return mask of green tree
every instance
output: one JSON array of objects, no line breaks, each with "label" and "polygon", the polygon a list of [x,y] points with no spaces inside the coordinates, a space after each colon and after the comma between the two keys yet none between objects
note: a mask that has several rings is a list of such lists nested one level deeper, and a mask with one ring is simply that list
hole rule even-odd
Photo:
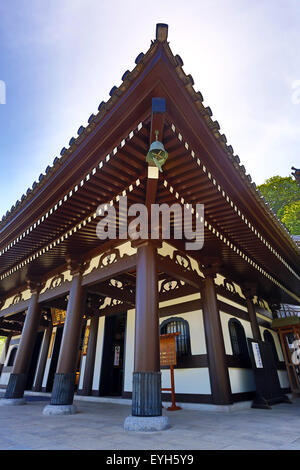
[{"label": "green tree", "polygon": [[268,179],[261,185],[258,188],[277,216],[287,227],[291,234],[295,235],[300,234],[299,221],[299,205],[295,203],[300,203],[300,188],[297,182],[291,177],[282,177],[277,175]]},{"label": "green tree", "polygon": [[293,202],[289,205],[285,206],[284,212],[283,214],[282,221],[286,226],[290,232],[290,233],[295,235],[300,234],[300,200]]},{"label": "green tree", "polygon": [[5,343],[6,337],[1,337],[0,335],[0,356],[1,358],[1,354]]}]

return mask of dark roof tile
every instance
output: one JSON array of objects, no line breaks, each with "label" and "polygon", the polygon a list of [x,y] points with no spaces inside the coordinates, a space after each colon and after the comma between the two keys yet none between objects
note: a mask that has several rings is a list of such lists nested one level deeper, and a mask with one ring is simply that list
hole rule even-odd
[{"label": "dark roof tile", "polygon": [[83,133],[83,132],[85,128],[83,127],[85,126],[80,126],[77,132],[79,136],[80,135]]},{"label": "dark roof tile", "polygon": [[130,72],[131,71],[127,70],[126,71],[122,76],[121,80],[124,81],[127,77],[128,79],[129,74],[130,76]]},{"label": "dark roof tile", "polygon": [[141,61],[144,56],[144,53],[142,52],[136,57],[135,62],[137,64]]},{"label": "dark roof tile", "polygon": [[100,111],[103,107],[105,104],[104,100],[103,102],[102,100],[98,107],[98,111]]}]

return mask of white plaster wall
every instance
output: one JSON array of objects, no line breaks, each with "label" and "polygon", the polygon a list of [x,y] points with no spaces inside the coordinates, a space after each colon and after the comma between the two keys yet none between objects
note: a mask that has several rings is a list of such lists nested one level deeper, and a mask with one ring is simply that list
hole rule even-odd
[{"label": "white plaster wall", "polygon": [[12,344],[14,345],[10,345],[5,359],[4,367],[6,367],[9,360],[12,349],[15,349],[13,348],[18,347],[18,344]]},{"label": "white plaster wall", "polygon": [[[180,317],[188,321],[190,329],[191,347],[192,354],[206,354],[205,336],[202,310],[197,310],[180,314],[176,314],[176,306],[178,303],[200,298],[199,294],[180,298],[160,303],[160,308],[162,307],[174,305],[174,314],[167,317],[160,318],[160,324],[165,320],[171,317]],[[192,368],[188,369],[175,369],[175,388],[177,393],[206,394],[211,394],[209,374],[208,368]],[[135,309],[127,311],[126,339],[125,345],[124,386],[124,391],[128,392],[132,392],[132,377],[134,366],[134,346],[135,324]],[[254,375],[252,369],[233,368],[229,368],[229,374],[231,385],[232,393],[238,393],[254,391],[255,387]],[[229,319],[236,317],[221,311],[220,316],[225,346],[226,354],[232,354],[232,350],[228,326]],[[167,389],[170,385],[170,372],[167,368],[162,371],[162,386]],[[244,327],[245,333],[247,338],[253,338],[250,321],[238,319]],[[285,371],[279,371],[281,383],[288,385],[287,379],[287,375]],[[277,334],[271,331],[274,337],[275,344],[279,346]],[[281,351],[278,350],[279,357],[282,357]],[[230,300],[227,303],[234,305]]]},{"label": "white plaster wall", "polygon": [[[191,368],[189,369],[175,369],[175,382],[176,392],[181,393],[186,393],[211,394],[208,368]],[[160,318],[160,324],[165,320],[171,317],[180,317],[188,321],[190,329],[191,347],[191,351],[193,355],[200,354],[206,354],[206,347],[202,311],[199,310],[176,315],[176,314],[166,317]],[[135,309],[127,311],[126,341],[125,356],[124,391],[132,391],[132,376],[134,368],[134,348],[135,326]],[[169,387],[170,379],[170,371],[164,369],[162,372],[162,381],[166,383],[165,387]],[[168,305],[173,304],[173,301],[168,301]]]},{"label": "white plaster wall", "polygon": [[[79,371],[80,373],[79,378],[78,389],[81,389],[83,385],[84,374],[86,362],[86,356],[82,356],[81,359],[80,363],[80,367]],[[90,326],[91,320],[89,320],[91,319],[87,320],[86,327]],[[86,334],[86,329],[85,332]]]},{"label": "white plaster wall", "polygon": [[[238,303],[231,300],[232,299],[227,299],[227,298],[219,294],[217,294],[217,299],[227,304],[243,311],[248,312],[247,307],[244,306]],[[241,300],[242,302],[242,299]]]},{"label": "white plaster wall", "polygon": [[92,390],[99,390],[99,388],[101,369],[102,355],[103,347],[104,331],[105,317],[99,317],[99,319],[97,341],[95,360],[94,371]]},{"label": "white plaster wall", "polygon": [[[256,390],[253,371],[251,369],[233,368],[228,368],[232,393],[240,393],[245,392],[252,391]],[[230,319],[236,317],[227,313],[220,311],[220,316],[222,328],[226,354],[231,355],[233,354],[229,331],[228,324]],[[238,318],[241,323],[243,327],[245,332],[246,338],[253,338],[250,321]]]},{"label": "white plaster wall", "polygon": [[83,385],[84,373],[86,362],[86,356],[82,356],[81,360],[80,371],[79,380],[78,389],[82,389]]},{"label": "white plaster wall", "polygon": [[[229,332],[228,323],[231,318],[236,318],[234,316],[221,311],[220,310],[220,315],[225,346],[226,354],[232,354],[232,350]],[[278,334],[274,331],[268,328],[260,326],[260,331],[263,340],[263,332],[267,329],[272,335],[274,339],[276,348],[278,355],[279,361],[285,361],[283,356],[282,351],[280,344],[280,340]],[[243,319],[238,318],[245,330],[246,338],[253,338],[252,330],[250,321],[247,321]]]},{"label": "white plaster wall", "polygon": [[[48,376],[51,362],[52,354],[50,358],[48,358],[48,352],[47,354],[47,359],[44,372],[42,384],[42,387],[45,388],[47,384]],[[52,334],[57,332],[57,327],[54,327],[52,331]],[[52,352],[53,353],[54,346],[56,337],[55,335],[53,343]],[[50,345],[49,343],[49,347],[50,349]]]},{"label": "white plaster wall", "polygon": [[39,354],[39,355],[36,367],[35,375],[33,383],[34,387],[35,385],[40,363],[41,355],[44,348],[44,344],[46,335],[46,329],[44,332],[43,338],[40,349]]},{"label": "white plaster wall", "polygon": [[[176,314],[160,318],[160,325],[167,319],[175,317],[182,318],[188,322],[190,331],[191,351],[191,355],[202,354],[206,354],[205,331],[204,333],[203,315],[202,310],[195,310],[197,311],[188,312],[181,314]],[[176,312],[176,307],[173,311]]]},{"label": "white plaster wall", "polygon": [[280,383],[281,388],[286,388],[290,387],[289,379],[288,378],[288,374],[286,370],[279,370],[277,371]]},{"label": "white plaster wall", "polygon": [[134,352],[135,330],[135,309],[132,309],[127,312],[126,333],[125,350],[124,378],[123,390],[128,392],[132,392],[132,381],[134,365]]},{"label": "white plaster wall", "polygon": [[174,305],[174,313],[176,313],[176,305],[182,303],[196,300],[201,298],[200,293],[194,293],[196,294],[192,294],[180,297],[165,301],[159,303],[159,308],[168,307]]},{"label": "white plaster wall", "polygon": [[[229,368],[229,373],[231,385],[232,393],[240,393],[255,390],[254,372],[249,369],[233,368]],[[233,316],[221,311],[220,314],[226,354],[232,354],[232,349],[228,325],[230,318],[237,318]],[[277,333],[267,328],[260,326],[261,335],[263,339],[263,332],[267,329],[272,335],[274,339],[279,359],[282,361],[284,360],[280,345],[280,341]],[[245,330],[246,338],[253,338],[251,327],[251,323],[245,320],[238,318]],[[286,371],[277,371],[279,376],[281,387],[289,387],[289,383],[287,373]]]},{"label": "white plaster wall", "polygon": [[4,385],[5,386],[7,385],[9,381],[10,373],[8,373],[2,372],[1,376],[0,385]]},{"label": "white plaster wall", "polygon": [[[13,339],[13,344],[10,344],[10,345],[7,352],[4,364],[4,367],[7,367],[7,364],[9,360],[10,354],[13,348],[17,346],[18,346],[21,336],[20,335],[18,336],[14,336]],[[0,381],[0,385],[5,385],[5,387],[8,383],[10,375],[10,372],[2,372],[1,374]]]},{"label": "white plaster wall", "polygon": [[253,370],[249,369],[233,368],[228,368],[232,393],[239,393],[252,391],[256,390],[255,382]]},{"label": "white plaster wall", "polygon": [[[187,369],[174,369],[175,393],[194,394],[211,394],[210,380],[209,375],[209,368],[191,368]],[[170,373],[170,369],[162,369],[162,388],[171,388]]]}]

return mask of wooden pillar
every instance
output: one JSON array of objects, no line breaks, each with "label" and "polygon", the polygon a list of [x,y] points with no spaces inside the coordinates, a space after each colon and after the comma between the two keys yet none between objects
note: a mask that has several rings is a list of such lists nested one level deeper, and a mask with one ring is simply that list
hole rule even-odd
[{"label": "wooden pillar", "polygon": [[93,380],[95,359],[97,342],[98,331],[99,317],[95,316],[91,318],[89,335],[87,352],[83,383],[82,392],[83,395],[91,395],[92,391]]},{"label": "wooden pillar", "polygon": [[40,311],[38,303],[39,292],[41,288],[40,284],[28,281],[28,286],[31,291],[31,296],[29,306],[27,311],[23,328],[21,338],[12,372],[10,376],[8,385],[6,389],[5,398],[11,399],[22,398],[24,393],[29,368],[35,343],[38,328],[40,320]]},{"label": "wooden pillar", "polygon": [[157,260],[157,246],[151,241],[147,240],[141,241],[137,248],[136,287],[136,313],[135,336],[135,347],[132,402],[132,416],[148,417],[161,416],[162,412],[161,395],[160,349],[159,338],[158,293],[158,279],[156,262]]},{"label": "wooden pillar", "polygon": [[50,342],[52,333],[52,326],[49,326],[45,331],[42,346],[36,377],[33,389],[33,391],[40,391],[42,387],[42,383],[45,369]]},{"label": "wooden pillar", "polygon": [[246,301],[252,332],[254,341],[260,341],[262,340],[260,331],[257,319],[255,307],[253,301],[253,297],[255,294],[255,289],[256,288],[252,287],[245,286],[243,290],[243,293],[246,299]]},{"label": "wooden pillar", "polygon": [[83,271],[87,268],[83,264],[79,264],[69,260],[69,268],[73,277],[70,290],[66,316],[63,332],[62,341],[58,361],[51,397],[50,405],[72,405],[74,396],[74,391],[76,376],[76,368],[78,356],[79,345],[81,336],[83,316],[83,302],[82,277]]},{"label": "wooden pillar", "polygon": [[214,404],[223,405],[227,405],[232,403],[230,382],[227,364],[224,341],[222,328],[218,306],[214,280],[216,273],[216,267],[207,267],[204,271],[205,277],[201,285],[201,294],[203,309],[203,316],[207,351],[209,367],[209,371],[212,396],[212,400]]},{"label": "wooden pillar", "polygon": [[2,372],[2,371],[6,358],[10,343],[12,335],[13,334],[9,333],[6,338],[4,346],[2,352],[0,360],[0,377]]}]

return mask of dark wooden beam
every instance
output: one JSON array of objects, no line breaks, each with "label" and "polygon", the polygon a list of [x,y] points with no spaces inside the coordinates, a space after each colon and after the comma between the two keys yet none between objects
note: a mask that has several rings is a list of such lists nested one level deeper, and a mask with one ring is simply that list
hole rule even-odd
[{"label": "dark wooden beam", "polygon": [[96,286],[93,286],[87,289],[88,292],[99,294],[99,295],[123,301],[125,301],[129,304],[135,305],[135,295],[130,293],[125,289],[118,288],[116,287],[108,286],[102,283]]}]

